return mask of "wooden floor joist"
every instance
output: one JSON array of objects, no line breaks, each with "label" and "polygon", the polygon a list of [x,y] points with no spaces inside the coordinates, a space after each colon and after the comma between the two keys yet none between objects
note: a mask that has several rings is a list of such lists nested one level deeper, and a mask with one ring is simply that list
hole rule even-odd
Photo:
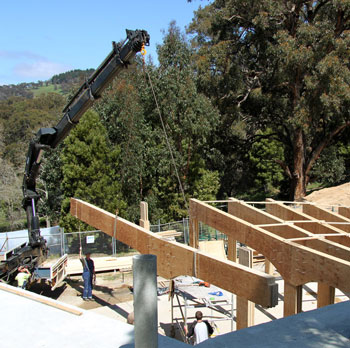
[{"label": "wooden floor joist", "polygon": [[198,277],[232,293],[236,294],[265,307],[272,307],[278,304],[278,293],[277,284],[274,277],[238,264],[228,260],[218,260],[211,256],[205,254],[194,248],[175,242],[163,240],[155,234],[137,225],[83,201],[72,198],[70,211],[72,215],[79,219],[111,236],[114,236],[114,227],[116,223],[115,238],[144,254],[153,254],[157,256],[157,268],[158,274],[166,278],[170,279],[180,275],[189,275]]}]

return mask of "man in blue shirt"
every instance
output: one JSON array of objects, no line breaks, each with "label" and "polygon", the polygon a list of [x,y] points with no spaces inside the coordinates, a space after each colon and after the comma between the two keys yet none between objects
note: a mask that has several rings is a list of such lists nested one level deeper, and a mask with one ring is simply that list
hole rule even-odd
[{"label": "man in blue shirt", "polygon": [[94,262],[91,258],[91,253],[86,253],[86,258],[82,257],[82,248],[80,248],[80,252],[79,256],[83,267],[83,273],[82,275],[84,283],[83,298],[83,300],[87,301],[88,300],[92,301],[92,289],[93,279],[94,281],[96,276],[95,273]]}]

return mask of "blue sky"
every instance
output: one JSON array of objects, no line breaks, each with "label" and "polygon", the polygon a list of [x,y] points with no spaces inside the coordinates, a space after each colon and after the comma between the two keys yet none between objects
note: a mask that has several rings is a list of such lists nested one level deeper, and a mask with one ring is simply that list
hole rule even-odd
[{"label": "blue sky", "polygon": [[114,0],[18,0],[14,1],[2,1],[0,16],[0,85],[47,80],[55,74],[75,69],[97,68],[112,49],[111,42],[126,39],[125,29],[143,29],[149,32],[151,39],[151,46],[147,48],[147,52],[156,60],[156,44],[162,43],[163,35],[162,31],[167,30],[169,24],[173,19],[182,30],[192,21],[194,11],[199,7],[208,4],[208,0],[194,0],[190,3],[185,0],[153,0],[149,1],[133,0],[126,1]]}]

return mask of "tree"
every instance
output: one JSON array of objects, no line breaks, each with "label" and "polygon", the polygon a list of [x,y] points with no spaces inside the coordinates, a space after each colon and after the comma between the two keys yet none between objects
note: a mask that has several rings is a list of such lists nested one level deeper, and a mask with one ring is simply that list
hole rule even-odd
[{"label": "tree", "polygon": [[[136,64],[118,77],[113,86],[104,96],[96,107],[108,132],[111,143],[120,145],[120,175],[124,197],[128,197],[128,218],[134,221],[139,219],[139,204],[142,199],[149,203],[150,217],[153,221],[168,221],[181,218],[187,215],[186,200],[195,194],[197,198],[206,197],[215,197],[219,186],[218,174],[209,167],[209,160],[213,155],[209,139],[215,128],[219,112],[211,105],[210,100],[202,94],[198,93],[195,81],[196,77],[192,69],[191,62],[192,49],[175,23],[171,23],[164,37],[164,44],[157,46],[160,65],[155,67],[152,62],[148,62],[144,73],[141,61],[136,61]],[[200,189],[201,181],[206,186]],[[168,143],[171,149],[170,154]]]},{"label": "tree", "polygon": [[62,182],[63,178],[61,154],[63,147],[61,143],[56,149],[44,154],[44,158],[41,165],[40,176],[37,181],[37,190],[40,196],[38,206],[39,216],[46,216],[47,227],[58,223],[60,217],[63,194],[61,182]]},{"label": "tree", "polygon": [[82,117],[79,123],[71,132],[64,142],[64,147],[61,155],[63,178],[62,182],[63,198],[60,225],[70,231],[77,230],[83,225],[69,214],[70,198],[73,197],[81,199],[98,206],[110,212],[115,213],[117,209],[122,213],[125,208],[125,204],[121,197],[120,188],[120,181],[117,173],[119,149],[117,146],[111,146],[108,140],[106,130],[100,121],[97,113],[91,110]]},{"label": "tree", "polygon": [[258,140],[254,141],[248,155],[251,165],[251,171],[253,176],[253,180],[249,194],[254,196],[252,198],[261,199],[265,199],[268,197],[277,197],[280,192],[284,177],[282,169],[277,162],[284,161],[282,144],[271,137],[271,130],[267,129],[265,132],[259,131],[257,133]]},{"label": "tree", "polygon": [[280,164],[290,181],[290,199],[299,199],[304,197],[312,168],[322,152],[349,124],[350,86],[349,56],[350,28],[350,1],[289,1],[217,0],[197,12],[195,18],[190,27],[191,33],[196,35],[195,42],[198,51],[197,60],[197,69],[203,80],[209,82],[209,87],[201,86],[218,104],[222,113],[246,120],[247,135],[254,135],[256,130],[269,125],[278,136],[284,147],[284,160]]},{"label": "tree", "polygon": [[[212,169],[210,164],[214,156],[211,145],[211,138],[215,131],[219,115],[217,110],[206,96],[198,92],[196,84],[196,76],[192,64],[193,51],[189,43],[173,21],[169,26],[168,30],[163,39],[163,44],[157,47],[159,62],[159,69],[153,76],[155,93],[159,101],[159,107],[162,119],[158,121],[161,137],[161,142],[168,153],[162,160],[162,180],[159,186],[163,196],[162,200],[170,210],[171,218],[178,218],[187,215],[186,207],[183,197],[183,192],[186,199],[196,196],[199,200],[208,197],[215,198],[219,188],[218,173]],[[159,119],[158,110],[154,109],[152,113],[154,120]],[[164,125],[165,131],[160,127],[161,121]],[[167,146],[169,142],[171,151]],[[203,190],[199,189],[203,184]]]}]

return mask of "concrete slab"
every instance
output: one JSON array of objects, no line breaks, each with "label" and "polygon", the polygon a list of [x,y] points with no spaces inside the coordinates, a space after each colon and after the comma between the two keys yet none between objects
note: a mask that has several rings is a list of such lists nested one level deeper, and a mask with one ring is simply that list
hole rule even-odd
[{"label": "concrete slab", "polygon": [[245,329],[208,340],[198,345],[198,347],[205,348],[219,347],[224,348],[243,347],[248,348],[252,347],[267,348],[294,348],[298,347],[309,348],[341,348],[350,347],[350,302],[346,301],[334,305],[288,317],[283,319]]},{"label": "concrete slab", "polygon": [[[67,312],[8,292],[0,289],[1,317],[1,325],[0,346],[5,348],[9,347],[56,348],[69,347],[80,348],[114,348],[121,347],[126,348],[133,347],[133,334],[134,330],[133,326],[127,324],[95,313],[95,312],[78,309],[84,313],[79,316]],[[159,347],[174,348],[186,347],[186,345],[178,341],[159,335]],[[60,302],[46,298],[45,298],[45,301]],[[17,289],[23,292],[27,290]],[[33,294],[39,297],[41,295]]]},{"label": "concrete slab", "polygon": [[[78,309],[83,314],[78,316],[23,297],[0,290],[1,316],[1,324],[0,347],[12,347],[29,346],[35,348],[49,347],[54,348],[70,347],[99,348],[115,347],[133,348],[133,326],[126,324],[125,314],[133,310],[133,301],[87,310],[45,297],[46,302],[60,303],[72,308]],[[264,347],[273,348],[288,347],[325,348],[334,347],[341,348],[350,347],[350,301],[344,301],[335,305],[289,317],[235,332],[224,334],[225,325],[230,325],[230,321],[218,321],[218,327],[223,330],[217,333],[216,337],[200,344],[199,347],[207,348],[216,347],[230,348],[237,347]],[[170,336],[171,322],[171,309],[167,294],[158,297],[158,308],[159,332]],[[186,347],[180,340],[179,332],[177,332],[178,341],[167,337],[159,336],[159,347],[171,348]],[[309,305],[315,306],[312,288],[316,285],[312,283],[304,290],[307,300],[303,306],[304,310]],[[258,320],[266,320],[266,315],[273,316],[270,311],[264,309],[266,313],[256,310]],[[203,307],[203,313],[209,316],[211,310]],[[335,296],[343,299],[348,297],[339,293]],[[44,297],[34,293],[33,296]],[[17,289],[23,293],[28,291]]]}]

